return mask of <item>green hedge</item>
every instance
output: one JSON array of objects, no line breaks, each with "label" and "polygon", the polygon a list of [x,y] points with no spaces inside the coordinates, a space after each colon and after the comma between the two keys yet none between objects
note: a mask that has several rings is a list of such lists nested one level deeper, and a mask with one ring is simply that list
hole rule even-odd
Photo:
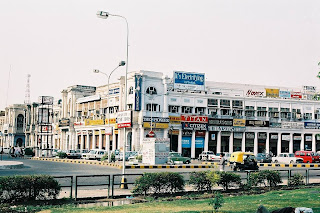
[{"label": "green hedge", "polygon": [[61,188],[59,184],[52,176],[44,175],[29,175],[25,176],[6,176],[0,177],[0,203],[7,203],[23,201],[40,200],[45,200],[56,199],[56,198],[60,192]]},{"label": "green hedge", "polygon": [[279,171],[267,170],[262,170],[264,171],[255,172],[250,174],[249,184],[252,186],[257,186],[262,185],[272,187],[274,187],[282,183],[282,180]]},{"label": "green hedge", "polygon": [[142,194],[147,195],[147,193],[155,194],[166,193],[172,193],[185,190],[184,189],[185,183],[183,176],[177,173],[171,172],[162,172],[158,173],[144,173],[142,177],[137,178],[135,182],[135,186],[132,192],[135,194]]}]

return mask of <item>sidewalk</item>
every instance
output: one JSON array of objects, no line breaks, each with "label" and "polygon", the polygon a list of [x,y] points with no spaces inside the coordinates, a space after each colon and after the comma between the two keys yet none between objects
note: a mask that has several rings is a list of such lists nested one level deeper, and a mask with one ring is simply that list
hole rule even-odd
[{"label": "sidewalk", "polygon": [[0,170],[5,169],[14,169],[23,168],[24,166],[23,162],[15,161],[0,161]]}]

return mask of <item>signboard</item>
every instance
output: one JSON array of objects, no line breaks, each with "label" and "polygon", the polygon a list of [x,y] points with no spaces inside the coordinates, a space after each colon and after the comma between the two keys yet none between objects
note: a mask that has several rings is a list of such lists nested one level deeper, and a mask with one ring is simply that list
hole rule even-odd
[{"label": "signboard", "polygon": [[211,126],[233,126],[233,119],[213,119],[209,118],[208,125]]},{"label": "signboard", "polygon": [[182,131],[182,136],[192,136],[192,131],[187,130],[183,130],[185,131]]},{"label": "signboard", "polygon": [[302,138],[301,136],[300,136],[293,136],[293,140],[300,140],[301,142]]},{"label": "signboard", "polygon": [[281,123],[271,122],[269,123],[269,127],[274,128],[281,128]]},{"label": "signboard", "polygon": [[278,140],[278,134],[271,134],[270,137],[271,140]]},{"label": "signboard", "polygon": [[285,141],[290,141],[290,135],[282,135],[282,140]]},{"label": "signboard", "polygon": [[81,126],[85,125],[85,122],[81,122],[83,121],[79,122],[74,122],[74,126]]},{"label": "signboard", "polygon": [[170,146],[170,139],[164,138],[145,138],[143,139],[142,152],[142,163],[150,165],[160,164],[164,164],[166,163],[169,152]]},{"label": "signboard", "polygon": [[111,127],[106,127],[105,130],[105,135],[112,135],[113,131],[112,132],[113,128]]},{"label": "signboard", "polygon": [[239,132],[235,132],[233,136],[234,136],[235,139],[242,139],[242,137],[243,133]]},{"label": "signboard", "polygon": [[208,123],[208,117],[206,116],[201,116],[185,115],[181,115],[181,121],[184,122],[202,123]]},{"label": "signboard", "polygon": [[48,125],[41,125],[43,126],[39,126],[39,132],[44,133],[51,132],[52,130],[52,126]]},{"label": "signboard", "polygon": [[[110,123],[111,124],[116,124],[116,118],[111,118],[109,119]],[[109,123],[107,118],[106,120],[105,118],[105,124],[108,124]]]},{"label": "signboard", "polygon": [[205,74],[203,73],[195,73],[178,71],[174,71],[174,89],[189,90],[197,90],[204,91],[205,89]]},{"label": "signboard", "polygon": [[142,80],[142,76],[136,74],[135,77],[135,101],[134,110],[136,111],[140,111],[141,109],[141,90]]},{"label": "signboard", "polygon": [[179,116],[169,116],[169,122],[172,124],[181,124],[181,117]]},{"label": "signboard", "polygon": [[[152,122],[159,123],[169,123],[169,117],[152,117]],[[151,117],[143,117],[143,122],[151,122]]]},{"label": "signboard", "polygon": [[245,127],[246,120],[244,119],[233,119],[233,126]]},{"label": "signboard", "polygon": [[207,124],[199,123],[189,123],[184,122],[180,123],[182,124],[182,129],[185,130],[192,130],[207,131],[208,127]]},{"label": "signboard", "polygon": [[191,144],[192,138],[189,136],[183,136],[182,139],[182,148],[191,148]]},{"label": "signboard", "polygon": [[[152,117],[152,128],[162,128],[167,129],[169,126],[169,118],[167,117]],[[151,117],[143,117],[143,127],[147,128],[151,128]]]},{"label": "signboard", "polygon": [[246,140],[247,139],[254,139],[255,137],[255,133],[249,132],[245,133]]},{"label": "signboard", "polygon": [[263,97],[265,96],[265,92],[264,90],[248,89],[245,95],[251,97]]},{"label": "signboard", "polygon": [[307,129],[320,129],[320,123],[318,122],[304,122],[304,128]]},{"label": "signboard", "polygon": [[104,125],[104,120],[102,119],[97,120],[85,119],[85,126],[89,126],[100,125]]},{"label": "signboard", "polygon": [[51,96],[39,96],[38,101],[40,104],[47,105],[52,105],[53,103],[53,97]]},{"label": "signboard", "polygon": [[307,142],[312,141],[312,136],[305,136],[305,141],[309,141]]},{"label": "signboard", "polygon": [[303,129],[304,127],[304,123],[302,122],[282,122],[281,124],[281,128],[288,129]]},{"label": "signboard", "polygon": [[279,97],[279,89],[274,89],[266,88],[266,97],[277,98]]},{"label": "signboard", "polygon": [[63,127],[71,125],[70,124],[70,120],[68,119],[63,119],[59,120],[59,127]]},{"label": "signboard", "polygon": [[123,112],[118,112],[116,120],[117,124],[117,127],[120,128],[124,128],[131,127],[131,111],[121,111]]},{"label": "signboard", "polygon": [[258,139],[267,139],[267,133],[265,132],[258,132]]},{"label": "signboard", "polygon": [[259,127],[269,127],[269,121],[259,120],[246,120],[246,126]]},{"label": "signboard", "polygon": [[291,94],[290,91],[279,91],[279,97],[281,98],[285,98],[286,99],[291,98]]},{"label": "signboard", "polygon": [[243,132],[245,131],[245,127],[241,127],[225,126],[208,126],[208,130],[211,131],[218,131],[227,132],[225,131],[230,132]]},{"label": "signboard", "polygon": [[316,87],[314,86],[303,86],[304,91],[314,93],[316,92]]},{"label": "signboard", "polygon": [[204,146],[205,138],[203,137],[195,137],[195,148],[204,148]]},{"label": "signboard", "polygon": [[291,98],[302,99],[302,93],[300,92],[291,92]]},{"label": "signboard", "polygon": [[120,88],[112,88],[114,89],[109,89],[109,95],[115,94],[119,94],[120,92]]},{"label": "signboard", "polygon": [[[167,123],[157,123],[153,122],[152,124],[152,128],[166,129],[169,128],[169,124]],[[148,122],[144,122],[143,125],[144,128],[151,128],[151,121],[150,123]]]}]

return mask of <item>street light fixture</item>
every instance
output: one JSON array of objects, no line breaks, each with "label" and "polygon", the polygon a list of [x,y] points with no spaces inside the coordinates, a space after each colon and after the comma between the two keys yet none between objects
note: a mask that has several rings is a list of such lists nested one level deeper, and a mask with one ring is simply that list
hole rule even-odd
[{"label": "street light fixture", "polygon": [[[107,76],[108,77],[107,88],[107,106],[108,114],[107,112],[108,118],[107,116],[108,124],[108,128],[110,128],[110,117],[109,100],[109,90],[110,78],[112,74],[115,70],[121,66],[124,66],[126,64],[125,61],[121,61],[116,68],[115,68],[111,71],[109,75],[105,73],[100,71],[101,70],[95,69],[92,71],[95,73],[100,73]],[[108,155],[108,160],[109,164],[111,162],[110,159],[111,161],[110,153],[110,139],[109,137],[108,147],[107,145],[108,149],[107,147]]]},{"label": "street light fixture", "polygon": [[[128,57],[129,53],[128,49],[129,45],[128,41],[129,35],[129,28],[127,19],[123,16],[119,15],[111,14],[107,12],[101,11],[99,11],[95,14],[99,17],[98,18],[106,19],[110,16],[111,16],[119,17],[125,20],[127,29],[126,46],[126,65],[125,84],[125,108],[124,106],[125,112],[127,109],[127,84],[128,66]],[[127,141],[126,130],[126,128],[124,128],[124,133],[125,139],[124,137],[123,154],[123,158],[122,173],[123,175],[122,179],[122,183],[126,182],[125,181],[125,176],[124,178],[125,172],[125,157]]]}]

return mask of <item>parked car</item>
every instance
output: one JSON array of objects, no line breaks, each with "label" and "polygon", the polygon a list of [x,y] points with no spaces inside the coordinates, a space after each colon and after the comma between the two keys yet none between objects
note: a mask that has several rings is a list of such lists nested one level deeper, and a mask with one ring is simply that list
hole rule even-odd
[{"label": "parked car", "polygon": [[89,152],[89,150],[85,149],[79,150],[81,149],[76,150],[77,153],[80,153],[81,157],[79,158],[83,158],[83,154],[85,154]]},{"label": "parked car", "polygon": [[61,150],[56,149],[52,149],[52,157],[54,157],[58,156],[58,152]]},{"label": "parked car", "polygon": [[106,150],[98,150],[95,155],[95,159],[99,161],[101,161],[101,159],[104,155],[108,153]]},{"label": "parked car", "polygon": [[87,153],[83,153],[82,156],[83,159],[91,160],[95,160],[96,159],[96,155],[98,151],[105,151],[103,150],[93,149],[91,150]]},{"label": "parked car", "polygon": [[319,163],[320,161],[320,156],[314,152],[310,151],[296,151],[295,153],[295,157],[301,158],[303,159],[303,163]]},{"label": "parked car", "polygon": [[171,152],[168,154],[167,163],[170,164],[175,164],[179,162],[180,162],[184,164],[189,164],[191,163],[191,159],[189,157],[185,157],[181,156],[181,153],[175,152]]},{"label": "parked car", "polygon": [[4,147],[0,148],[0,154],[2,152],[4,154],[9,154],[10,148],[8,147]]},{"label": "parked car", "polygon": [[[217,162],[219,162],[221,158],[221,153],[215,153],[217,154],[213,156],[211,160]],[[225,160],[229,162],[230,160],[231,154],[227,152],[222,153],[224,154],[224,156]]]},{"label": "parked car", "polygon": [[292,163],[290,164],[295,163],[302,163],[304,159],[295,157],[293,153],[280,153],[278,156],[274,157],[272,157],[272,162],[277,163],[283,163],[287,164]]},{"label": "parked car", "polygon": [[230,163],[231,167],[234,171],[249,170],[259,170],[259,165],[258,167],[256,159],[253,153],[249,152],[242,152],[238,151],[232,153],[230,159]]},{"label": "parked car", "polygon": [[213,151],[204,151],[199,155],[198,159],[203,161],[207,160],[211,160],[215,154],[214,153]]},{"label": "parked car", "polygon": [[68,158],[72,158],[77,159],[81,158],[81,154],[78,152],[75,151],[77,150],[68,150],[66,151],[67,157]]},{"label": "parked car", "polygon": [[256,158],[257,162],[264,163],[270,163],[272,162],[272,158],[269,154],[263,153],[258,153],[256,156]]},{"label": "parked car", "polygon": [[[136,151],[127,151],[125,154],[125,160],[128,161],[129,159],[129,157],[137,155],[139,153]],[[122,161],[123,159],[123,152],[120,152],[119,155],[119,159],[118,160]]]}]

